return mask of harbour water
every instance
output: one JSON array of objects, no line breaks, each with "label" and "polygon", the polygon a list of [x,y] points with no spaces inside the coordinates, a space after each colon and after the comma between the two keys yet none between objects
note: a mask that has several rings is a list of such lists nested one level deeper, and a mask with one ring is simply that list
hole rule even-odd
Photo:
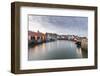
[{"label": "harbour water", "polygon": [[38,45],[32,46],[34,47],[29,47],[28,50],[28,60],[48,60],[63,59],[76,59],[83,58],[87,58],[88,56],[87,50],[83,50],[79,47],[76,46],[75,42],[66,40],[58,40],[56,41],[55,41],[44,43]]}]

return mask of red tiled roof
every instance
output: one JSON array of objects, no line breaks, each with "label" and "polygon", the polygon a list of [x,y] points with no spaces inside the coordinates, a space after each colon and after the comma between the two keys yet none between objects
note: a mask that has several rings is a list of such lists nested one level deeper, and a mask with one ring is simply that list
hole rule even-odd
[{"label": "red tiled roof", "polygon": [[40,33],[36,32],[28,31],[28,35],[35,36],[40,36],[45,35],[43,33],[39,32]]}]

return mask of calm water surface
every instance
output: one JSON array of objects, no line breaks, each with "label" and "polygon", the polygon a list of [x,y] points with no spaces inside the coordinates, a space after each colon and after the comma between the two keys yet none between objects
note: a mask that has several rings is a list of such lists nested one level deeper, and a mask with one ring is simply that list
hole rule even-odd
[{"label": "calm water surface", "polygon": [[63,40],[58,40],[56,41],[50,42],[37,45],[32,47],[28,49],[28,60],[45,60],[60,59],[67,59],[82,58],[87,58],[87,52],[86,51],[81,49],[82,48],[77,48],[75,43],[71,41]]}]

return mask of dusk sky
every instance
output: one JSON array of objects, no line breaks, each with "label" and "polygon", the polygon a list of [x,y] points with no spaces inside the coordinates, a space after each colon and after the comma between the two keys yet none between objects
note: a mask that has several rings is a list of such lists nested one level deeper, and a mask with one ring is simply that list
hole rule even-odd
[{"label": "dusk sky", "polygon": [[36,15],[29,15],[29,30],[31,31],[35,31],[36,33],[39,29],[40,32],[47,33],[45,32],[52,33],[56,33],[62,35],[60,34],[66,35],[70,35],[68,34],[73,35],[84,36],[88,37],[88,17],[80,17],[76,16],[78,17],[72,16],[44,16],[40,15],[42,16],[38,15],[40,16]]}]

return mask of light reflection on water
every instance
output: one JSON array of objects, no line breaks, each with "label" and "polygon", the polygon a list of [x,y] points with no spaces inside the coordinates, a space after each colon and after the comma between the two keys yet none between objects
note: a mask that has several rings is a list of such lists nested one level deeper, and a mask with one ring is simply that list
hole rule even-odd
[{"label": "light reflection on water", "polygon": [[67,59],[82,58],[87,58],[87,53],[84,53],[84,50],[80,49],[82,48],[77,48],[75,43],[71,41],[63,40],[57,40],[57,41],[45,43],[34,46],[33,47],[28,49],[28,60],[45,60],[60,59]]}]

